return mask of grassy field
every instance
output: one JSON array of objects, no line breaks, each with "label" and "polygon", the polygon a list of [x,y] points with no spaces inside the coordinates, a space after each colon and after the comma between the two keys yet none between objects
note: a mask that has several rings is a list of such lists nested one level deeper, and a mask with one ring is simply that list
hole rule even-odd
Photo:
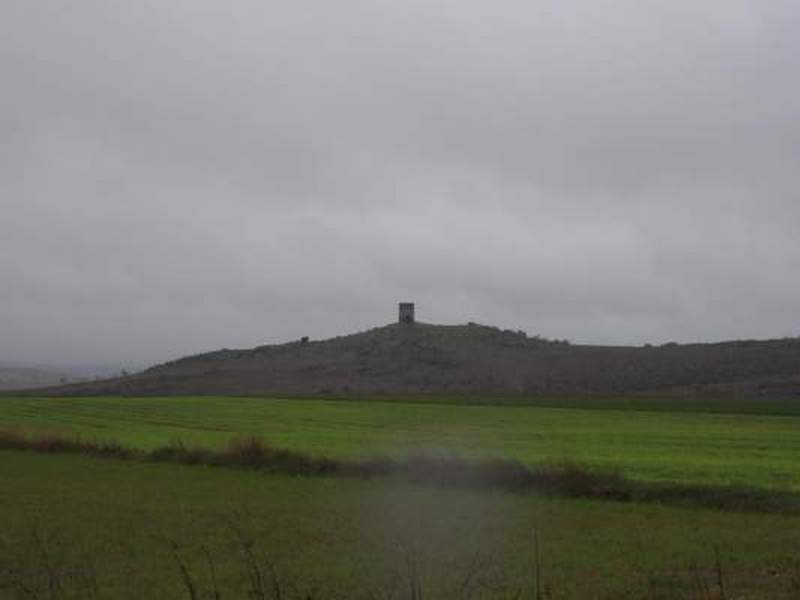
[{"label": "grassy field", "polygon": [[744,514],[596,501],[560,500],[507,492],[453,490],[395,482],[276,476],[241,470],[106,460],[82,456],[0,452],[0,583],[0,598],[214,598],[215,587],[221,598],[556,598],[793,598],[800,588],[799,516]]},{"label": "grassy field", "polygon": [[[197,466],[64,454],[0,450],[0,598],[48,598],[53,600],[111,598],[328,600],[334,598],[362,598],[366,600],[638,598],[664,599],[793,598],[800,596],[800,514],[752,513],[557,497],[495,489],[450,489],[391,478],[366,480],[334,476],[288,476],[231,467]],[[177,440],[219,449],[241,435],[254,434],[277,446],[337,458],[411,455],[419,452],[514,458],[533,466],[566,459],[599,467],[618,467],[628,476],[644,480],[746,485],[774,490],[800,490],[800,415],[795,401],[691,401],[687,399],[646,399],[632,407],[627,398],[541,399],[492,399],[496,404],[441,398],[396,399],[380,401],[190,397],[152,398],[33,398],[0,396],[0,430],[68,433],[150,450]]]},{"label": "grassy field", "polygon": [[684,400],[644,402],[648,410],[624,410],[622,400],[571,402],[570,409],[509,403],[499,406],[429,402],[318,400],[194,397],[146,398],[28,398],[0,397],[0,428],[73,433],[103,440],[117,440],[132,447],[151,448],[177,440],[219,448],[234,436],[253,433],[278,446],[332,457],[355,457],[408,454],[421,451],[474,456],[515,458],[532,465],[566,459],[600,467],[620,468],[627,475],[638,479],[755,486],[773,489],[799,490],[800,417],[793,402],[733,402],[730,414],[721,412],[723,404],[709,404],[707,412]]}]

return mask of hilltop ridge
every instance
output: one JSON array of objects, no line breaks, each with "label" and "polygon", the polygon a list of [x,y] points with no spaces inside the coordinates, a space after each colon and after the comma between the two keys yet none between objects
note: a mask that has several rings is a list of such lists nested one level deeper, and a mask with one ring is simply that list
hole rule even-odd
[{"label": "hilltop ridge", "polygon": [[748,340],[715,343],[647,345],[643,347],[578,345],[484,325],[436,325],[416,322],[412,324],[392,324],[349,335],[322,340],[303,340],[248,349],[224,349],[170,361],[133,375],[95,382],[51,388],[48,392],[57,395],[121,394],[142,395],[202,394],[287,395],[441,393],[501,393],[528,394],[648,392],[652,391],[741,392],[781,395],[800,393],[800,338],[758,341]]}]

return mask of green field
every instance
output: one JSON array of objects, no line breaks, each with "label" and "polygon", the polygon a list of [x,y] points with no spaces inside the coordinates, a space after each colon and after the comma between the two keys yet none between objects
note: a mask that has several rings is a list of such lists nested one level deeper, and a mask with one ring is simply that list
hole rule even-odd
[{"label": "green field", "polygon": [[621,469],[625,474],[636,479],[742,485],[785,490],[800,490],[800,419],[795,402],[732,402],[727,414],[722,403],[693,404],[685,400],[641,402],[638,410],[623,409],[623,400],[585,401],[570,400],[570,408],[517,403],[498,406],[445,402],[359,401],[197,397],[138,398],[27,398],[0,397],[0,428],[73,433],[148,449],[175,441],[217,447],[242,434],[255,434],[277,446],[333,457],[395,456],[419,452],[452,453],[468,457],[508,457],[533,465],[569,459],[592,466]]},{"label": "green field", "polygon": [[[211,598],[215,579],[222,598],[282,598],[286,599],[381,598],[416,598],[605,598],[720,598],[719,579],[727,598],[793,598],[800,588],[800,516],[748,514],[583,500],[549,499],[535,495],[492,491],[453,490],[388,481],[266,475],[252,471],[97,459],[83,456],[0,451],[0,598],[191,598],[180,573],[176,554],[191,578],[197,598]],[[255,593],[245,547],[248,542],[267,587],[263,597]],[[273,574],[282,594],[273,593]],[[21,593],[21,581],[32,594]]]},{"label": "green field", "polygon": [[[365,480],[336,476],[289,476],[243,469],[0,450],[0,599],[147,598],[324,600],[338,598],[373,600],[649,598],[653,599],[794,598],[800,596],[800,515],[788,512],[752,513],[582,499],[555,498],[532,492],[456,489],[413,483],[396,478]],[[432,398],[369,400],[336,400],[187,397],[32,398],[0,396],[0,430],[65,433],[149,450],[177,441],[221,449],[233,438],[253,434],[275,445],[321,456],[348,458],[424,453],[515,458],[531,465],[568,460],[591,466],[617,468],[634,479],[702,484],[732,484],[783,492],[800,490],[800,412],[797,401],[738,401],[675,399],[578,398],[525,400]]]}]

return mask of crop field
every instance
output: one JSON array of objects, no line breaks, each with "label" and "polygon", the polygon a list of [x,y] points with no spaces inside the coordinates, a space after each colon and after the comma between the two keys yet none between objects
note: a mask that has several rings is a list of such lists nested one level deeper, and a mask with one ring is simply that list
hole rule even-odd
[{"label": "crop field", "polygon": [[598,501],[557,499],[508,492],[457,490],[387,481],[269,475],[253,471],[105,460],[82,456],[1,451],[0,460],[0,588],[2,598],[341,598],[792,598],[800,587],[800,559],[797,554],[800,516],[751,514]]},{"label": "crop field", "polygon": [[[231,467],[214,467],[69,454],[0,449],[0,599],[145,598],[323,600],[348,597],[368,600],[649,598],[653,599],[796,598],[800,593],[800,515],[796,510],[753,512],[553,496],[540,492],[442,487],[390,477],[366,479],[333,475],[290,475]],[[515,458],[531,466],[567,460],[599,468],[618,468],[627,476],[643,481],[747,486],[777,492],[800,492],[800,417],[796,402],[647,400],[630,407],[621,399],[522,402],[518,399],[495,405],[450,399],[336,400],[188,397],[33,398],[0,396],[0,430],[75,435],[150,451],[180,439],[184,444],[223,449],[232,439],[253,434],[279,447],[319,456],[356,459],[375,456],[456,455],[468,458]]]},{"label": "crop field", "polygon": [[800,490],[800,420],[796,403],[731,403],[732,413],[724,413],[724,404],[707,405],[705,413],[684,400],[651,402],[651,410],[629,410],[618,401],[572,403],[570,408],[516,404],[498,406],[442,402],[315,400],[202,397],[129,398],[44,398],[0,397],[0,429],[67,433],[149,449],[175,441],[218,448],[237,436],[253,434],[276,446],[331,457],[399,456],[422,452],[453,454],[466,457],[514,458],[531,465],[568,460],[596,467],[620,469],[627,476],[642,480],[741,485],[782,490]]}]

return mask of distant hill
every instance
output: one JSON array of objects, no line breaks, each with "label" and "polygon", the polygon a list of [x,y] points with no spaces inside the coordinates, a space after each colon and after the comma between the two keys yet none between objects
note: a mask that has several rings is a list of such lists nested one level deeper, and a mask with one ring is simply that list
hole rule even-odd
[{"label": "distant hill", "polygon": [[11,390],[41,388],[62,384],[79,380],[71,375],[62,372],[32,367],[21,367],[0,365],[0,390]]},{"label": "distant hill", "polygon": [[638,347],[575,345],[482,325],[443,326],[418,323],[389,325],[360,333],[319,341],[302,341],[237,350],[225,349],[168,362],[129,376],[50,389],[49,394],[94,394],[169,395],[175,394],[290,395],[439,393],[487,393],[532,394],[649,392],[653,391],[738,392],[784,395],[800,394],[800,338],[760,341],[746,340],[707,344],[672,344]]},{"label": "distant hill", "polygon": [[[65,384],[95,381],[114,377],[125,371],[120,365],[102,364],[30,364],[0,361],[0,391],[48,388]],[[132,365],[125,365],[130,372],[136,368]]]}]

